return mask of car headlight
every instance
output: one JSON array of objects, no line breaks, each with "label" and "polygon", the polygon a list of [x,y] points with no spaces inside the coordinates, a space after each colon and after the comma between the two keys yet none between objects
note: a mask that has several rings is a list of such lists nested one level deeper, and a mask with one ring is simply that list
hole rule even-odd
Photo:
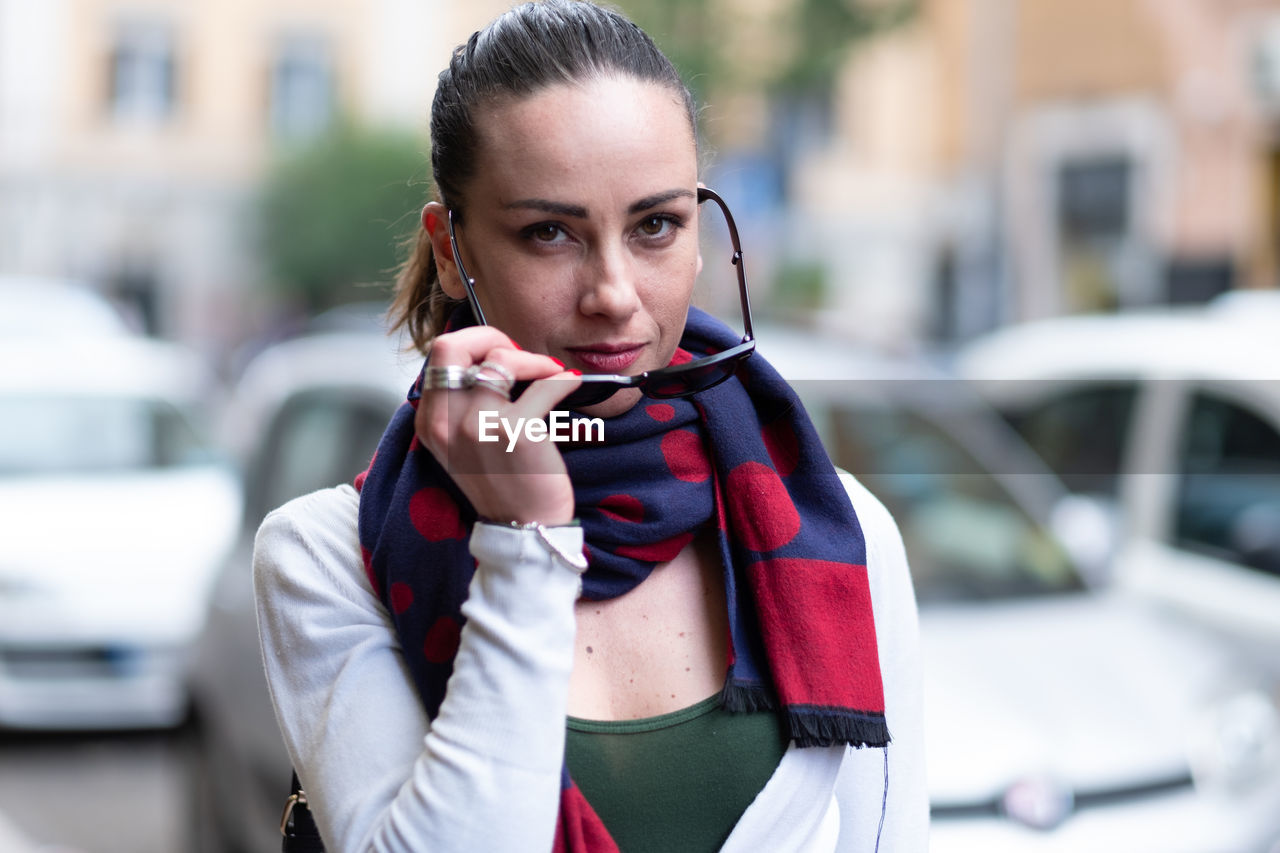
[{"label": "car headlight", "polygon": [[1205,787],[1224,788],[1234,792],[1248,787],[1275,769],[1280,758],[1280,712],[1273,698],[1260,690],[1249,690],[1232,696],[1213,705],[1204,715],[1193,733],[1190,756],[1193,774],[1197,784]]}]

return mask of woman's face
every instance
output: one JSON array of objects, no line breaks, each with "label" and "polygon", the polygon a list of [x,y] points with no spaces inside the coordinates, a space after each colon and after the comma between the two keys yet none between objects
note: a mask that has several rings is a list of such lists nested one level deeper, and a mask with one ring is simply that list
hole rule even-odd
[{"label": "woman's face", "polygon": [[[557,85],[520,100],[500,101],[477,113],[479,148],[475,174],[464,189],[465,216],[455,233],[486,319],[527,350],[546,353],[585,373],[633,374],[667,365],[682,335],[694,281],[701,267],[697,235],[697,162],[693,133],[680,96],[666,87],[625,77],[606,77],[578,84]],[[438,251],[436,255],[445,291],[457,299],[465,296],[450,253]],[[639,398],[639,392],[629,389],[588,410],[591,415],[610,416],[629,409]]]}]

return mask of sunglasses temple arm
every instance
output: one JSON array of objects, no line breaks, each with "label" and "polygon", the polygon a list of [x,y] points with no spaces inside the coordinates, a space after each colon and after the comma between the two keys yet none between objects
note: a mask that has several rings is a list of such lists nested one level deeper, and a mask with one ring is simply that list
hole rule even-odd
[{"label": "sunglasses temple arm", "polygon": [[454,214],[451,208],[448,212],[448,224],[452,254],[457,271],[466,291],[469,303],[475,319],[478,325],[487,325],[483,312],[480,307],[474,289],[475,280],[468,275],[462,260],[455,232]]},{"label": "sunglasses temple arm", "polygon": [[734,251],[730,262],[736,267],[744,327],[744,339],[754,339],[751,312],[745,276],[744,259],[739,235],[735,220],[726,203],[719,194],[706,187],[699,187],[697,193],[698,203],[709,199],[715,202],[724,215],[728,228],[732,246]]},{"label": "sunglasses temple arm", "polygon": [[744,339],[754,339],[751,310],[745,280],[744,260],[742,250],[736,249],[732,261],[737,268],[737,273],[739,281],[740,298],[744,325]]}]

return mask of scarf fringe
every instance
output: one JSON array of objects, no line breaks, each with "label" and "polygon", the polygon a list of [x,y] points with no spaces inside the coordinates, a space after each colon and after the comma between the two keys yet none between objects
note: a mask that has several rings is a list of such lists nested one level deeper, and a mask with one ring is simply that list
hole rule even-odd
[{"label": "scarf fringe", "polygon": [[879,748],[887,746],[891,740],[884,715],[866,715],[823,709],[790,708],[787,712],[787,720],[790,731],[798,747],[824,747],[839,744],[845,744],[856,748],[869,747]]},{"label": "scarf fringe", "polygon": [[721,701],[724,709],[732,713],[751,713],[761,711],[775,711],[777,707],[777,702],[771,690],[764,685],[756,684],[743,684],[735,683],[731,680],[727,680],[722,690]]},{"label": "scarf fringe", "polygon": [[[844,744],[858,748],[887,746],[891,740],[884,715],[853,712],[836,709],[803,707],[789,707],[786,712],[787,731],[800,748],[821,747]],[[778,708],[777,700],[769,688],[758,684],[739,684],[727,681],[720,697],[724,708],[731,713],[776,712]]]}]

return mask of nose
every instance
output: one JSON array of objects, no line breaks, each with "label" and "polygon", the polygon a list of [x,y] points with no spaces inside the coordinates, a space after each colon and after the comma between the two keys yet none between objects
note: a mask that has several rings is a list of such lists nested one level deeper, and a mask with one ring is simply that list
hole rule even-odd
[{"label": "nose", "polygon": [[595,262],[582,272],[588,279],[581,292],[578,309],[586,315],[603,317],[615,322],[624,321],[632,316],[640,307],[637,285],[637,270],[635,260],[621,241],[614,241],[600,247],[595,254]]}]

